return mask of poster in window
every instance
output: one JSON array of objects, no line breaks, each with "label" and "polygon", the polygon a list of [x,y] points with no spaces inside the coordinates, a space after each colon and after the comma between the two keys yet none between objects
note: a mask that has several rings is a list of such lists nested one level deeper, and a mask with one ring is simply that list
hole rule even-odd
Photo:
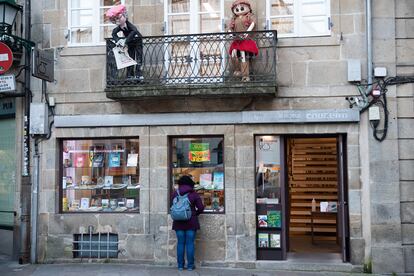
[{"label": "poster in window", "polygon": [[128,153],[127,162],[127,167],[136,167],[138,164],[138,154],[134,153],[130,153],[129,155]]},{"label": "poster in window", "polygon": [[268,227],[268,216],[266,215],[258,215],[258,226],[261,227]]},{"label": "poster in window", "polygon": [[221,190],[224,188],[224,173],[222,172],[214,172],[213,175],[213,183],[214,189]]},{"label": "poster in window", "polygon": [[211,158],[210,154],[209,143],[190,143],[189,148],[189,161],[192,163],[209,162]]},{"label": "poster in window", "polygon": [[103,167],[104,163],[104,153],[102,152],[95,152],[93,156],[92,167]]},{"label": "poster in window", "polygon": [[200,185],[205,189],[212,189],[212,175],[209,173],[205,173],[207,174],[200,174]]},{"label": "poster in window", "polygon": [[120,167],[121,161],[121,153],[119,152],[111,152],[109,155],[109,167]]}]

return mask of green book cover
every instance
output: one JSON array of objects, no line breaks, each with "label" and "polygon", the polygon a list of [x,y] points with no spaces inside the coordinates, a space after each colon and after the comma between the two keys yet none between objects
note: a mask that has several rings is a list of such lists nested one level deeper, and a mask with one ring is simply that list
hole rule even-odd
[{"label": "green book cover", "polygon": [[281,226],[281,212],[279,211],[267,211],[267,226],[270,227],[276,227],[280,228]]}]

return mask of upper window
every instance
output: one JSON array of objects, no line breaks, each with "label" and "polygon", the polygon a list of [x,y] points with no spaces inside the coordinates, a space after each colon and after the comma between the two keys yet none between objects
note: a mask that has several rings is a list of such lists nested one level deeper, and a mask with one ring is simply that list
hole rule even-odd
[{"label": "upper window", "polygon": [[204,212],[211,213],[224,213],[224,180],[223,137],[196,137],[176,138],[170,139],[171,147],[171,154],[170,158],[171,162],[171,195],[178,187],[178,179],[183,175],[187,175],[191,176],[196,184],[194,188],[200,196],[205,207]]},{"label": "upper window", "polygon": [[268,29],[277,30],[279,37],[297,37],[312,36],[329,35],[331,26],[330,13],[330,0],[266,0],[266,16]]},{"label": "upper window", "polygon": [[61,174],[62,178],[60,183],[61,189],[61,212],[139,212],[139,194],[140,190],[139,177],[139,139],[80,139],[78,140],[62,140],[61,163]]},{"label": "upper window", "polygon": [[[104,38],[112,36],[111,33],[114,26],[105,16],[106,11],[112,6],[120,2],[117,0],[68,0],[69,5],[68,7],[69,43],[72,45],[95,45],[104,43]],[[124,4],[124,0],[120,1]]]}]

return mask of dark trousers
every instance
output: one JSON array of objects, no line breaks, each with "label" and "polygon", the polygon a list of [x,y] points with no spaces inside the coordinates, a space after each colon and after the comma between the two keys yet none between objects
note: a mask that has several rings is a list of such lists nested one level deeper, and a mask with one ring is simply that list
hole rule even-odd
[{"label": "dark trousers", "polygon": [[142,76],[142,72],[141,69],[142,65],[143,47],[142,41],[137,43],[132,44],[132,43],[127,45],[128,49],[128,52],[129,56],[137,62],[137,66],[131,66],[127,68],[127,75],[130,76]]}]

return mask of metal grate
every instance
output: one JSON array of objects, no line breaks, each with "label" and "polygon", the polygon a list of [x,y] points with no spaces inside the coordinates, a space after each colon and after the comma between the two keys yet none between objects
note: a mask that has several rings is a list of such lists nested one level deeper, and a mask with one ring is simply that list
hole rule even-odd
[{"label": "metal grate", "polygon": [[118,245],[119,243],[117,234],[109,233],[98,233],[94,234],[90,233],[80,234],[74,234],[73,247],[73,258],[118,258]]}]

